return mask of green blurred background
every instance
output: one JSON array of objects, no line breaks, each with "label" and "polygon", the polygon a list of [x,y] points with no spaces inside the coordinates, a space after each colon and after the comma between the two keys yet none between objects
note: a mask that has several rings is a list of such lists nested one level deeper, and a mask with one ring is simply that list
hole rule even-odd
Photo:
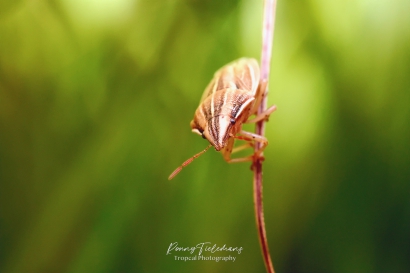
[{"label": "green blurred background", "polygon": [[[183,161],[205,147],[207,142],[191,133],[189,124],[203,91],[216,69],[241,56],[260,58],[262,1],[126,0],[95,0],[25,1],[0,2],[0,272],[144,272],[265,272],[255,226],[252,195],[252,175],[248,164],[228,164],[212,149],[169,182],[166,177]],[[278,272],[410,272],[410,0],[389,0],[374,1],[278,0],[269,102],[279,107],[269,121],[266,134],[270,142],[265,154],[264,177],[265,218],[272,259]],[[195,261],[189,262],[177,261],[165,252],[173,241],[182,246],[192,246],[204,242],[244,247],[234,262]]]}]

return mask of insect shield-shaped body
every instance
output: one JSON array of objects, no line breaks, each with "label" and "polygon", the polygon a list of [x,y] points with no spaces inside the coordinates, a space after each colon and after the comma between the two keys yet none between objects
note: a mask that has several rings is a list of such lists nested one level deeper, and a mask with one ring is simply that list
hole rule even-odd
[{"label": "insect shield-shaped body", "polygon": [[[242,128],[243,123],[253,123],[267,118],[277,108],[273,106],[250,121],[249,116],[256,114],[262,98],[265,94],[266,82],[261,83],[258,62],[254,59],[246,58],[242,58],[226,65],[216,72],[212,80],[205,90],[200,103],[190,124],[193,131],[209,141],[210,143],[206,149],[187,160],[170,175],[169,179],[175,177],[185,166],[189,164],[213,145],[216,151],[221,151],[226,162],[235,162],[252,161],[255,156],[261,156],[261,153],[268,143],[265,137],[252,133],[243,131]],[[250,147],[254,147],[254,141],[262,143],[261,148],[252,155],[253,156],[231,159],[231,153]],[[234,148],[233,147],[236,138],[247,141],[245,145]]]}]

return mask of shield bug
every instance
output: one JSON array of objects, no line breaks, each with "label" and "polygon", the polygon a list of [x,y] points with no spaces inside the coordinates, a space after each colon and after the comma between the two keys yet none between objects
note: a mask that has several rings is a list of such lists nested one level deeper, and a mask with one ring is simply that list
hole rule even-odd
[{"label": "shield bug", "polygon": [[[266,91],[267,81],[260,81],[260,74],[258,62],[254,59],[250,58],[241,58],[224,66],[216,72],[213,78],[205,90],[203,94],[199,105],[190,124],[192,131],[197,134],[208,140],[211,143],[202,151],[187,160],[172,173],[168,179],[171,180],[186,166],[213,146],[216,151],[220,151],[226,161],[230,163],[235,162],[253,161],[255,157],[262,157],[262,153],[268,142],[264,136],[242,130],[243,123],[255,123],[259,121],[267,119],[272,112],[276,110],[276,105],[272,106],[260,114],[257,114],[258,108]],[[250,156],[231,159],[231,154],[250,147],[254,147],[255,142],[261,143],[260,148]],[[247,143],[234,148],[235,139],[243,140]],[[255,114],[255,118],[249,118]]]}]

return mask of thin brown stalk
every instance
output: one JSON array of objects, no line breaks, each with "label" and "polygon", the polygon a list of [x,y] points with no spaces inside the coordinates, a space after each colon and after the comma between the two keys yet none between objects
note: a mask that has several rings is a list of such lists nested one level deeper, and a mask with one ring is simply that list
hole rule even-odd
[{"label": "thin brown stalk", "polygon": [[[271,259],[267,239],[265,227],[263,207],[263,198],[262,165],[263,157],[255,159],[253,163],[254,179],[254,200],[255,214],[258,233],[260,243],[263,257],[267,272],[274,273],[274,268]],[[265,0],[264,5],[263,30],[262,41],[261,68],[261,80],[268,82],[269,78],[271,58],[272,47],[274,32],[274,27],[276,8],[276,0]],[[265,132],[265,119],[256,124],[256,128],[255,130],[256,134],[264,136]],[[267,103],[268,85],[266,88],[266,93],[262,100],[258,110],[258,114],[266,110]],[[255,152],[260,148],[260,144],[256,143],[255,148]]]}]

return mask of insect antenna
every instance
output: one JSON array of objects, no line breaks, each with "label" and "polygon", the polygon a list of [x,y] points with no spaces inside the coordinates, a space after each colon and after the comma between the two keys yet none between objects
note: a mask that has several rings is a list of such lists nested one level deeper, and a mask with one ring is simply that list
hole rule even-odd
[{"label": "insect antenna", "polygon": [[168,180],[170,180],[174,178],[182,169],[188,165],[195,159],[207,151],[212,145],[213,144],[209,144],[204,150],[196,154],[187,160],[180,166],[174,170],[168,178]]}]

